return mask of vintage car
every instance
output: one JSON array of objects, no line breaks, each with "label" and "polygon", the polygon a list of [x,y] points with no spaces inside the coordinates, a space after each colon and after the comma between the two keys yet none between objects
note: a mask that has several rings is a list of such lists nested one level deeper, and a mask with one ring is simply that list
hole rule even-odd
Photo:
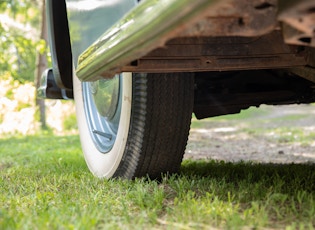
[{"label": "vintage car", "polygon": [[49,38],[53,67],[44,73],[39,93],[43,97],[57,99],[70,99],[74,98],[82,147],[87,164],[92,173],[99,177],[110,178],[114,177],[133,178],[148,175],[153,178],[158,178],[163,173],[173,173],[178,171],[182,160],[189,132],[192,113],[199,119],[227,114],[237,113],[246,108],[263,104],[276,105],[298,103],[310,103],[315,101],[315,0],[309,0],[135,0],[46,0]]}]

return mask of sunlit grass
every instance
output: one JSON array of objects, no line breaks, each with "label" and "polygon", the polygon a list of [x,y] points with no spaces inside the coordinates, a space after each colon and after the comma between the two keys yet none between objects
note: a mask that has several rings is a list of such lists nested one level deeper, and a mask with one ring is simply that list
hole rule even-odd
[{"label": "sunlit grass", "polygon": [[268,228],[309,229],[315,226],[315,182],[315,165],[283,165],[240,163],[236,164],[212,161],[184,161],[180,174],[172,176],[164,176],[161,181],[151,181],[145,178],[132,181],[122,180],[102,180],[92,176],[85,165],[80,148],[78,136],[70,136],[58,137],[44,135],[1,139],[0,143],[0,229],[157,229],[194,229],[227,228],[237,229],[250,228]]}]

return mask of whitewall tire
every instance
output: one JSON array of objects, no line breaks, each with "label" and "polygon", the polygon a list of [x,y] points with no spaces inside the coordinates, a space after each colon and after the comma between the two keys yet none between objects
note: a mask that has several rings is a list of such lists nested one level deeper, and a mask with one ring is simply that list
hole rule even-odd
[{"label": "whitewall tire", "polygon": [[193,75],[188,73],[150,74],[138,74],[124,73],[110,80],[104,80],[94,83],[82,83],[74,76],[74,92],[78,123],[82,148],[86,162],[91,172],[98,177],[110,178],[115,177],[121,177],[130,179],[147,175],[153,178],[159,178],[162,173],[173,173],[178,171],[182,160],[188,136],[193,105]]}]

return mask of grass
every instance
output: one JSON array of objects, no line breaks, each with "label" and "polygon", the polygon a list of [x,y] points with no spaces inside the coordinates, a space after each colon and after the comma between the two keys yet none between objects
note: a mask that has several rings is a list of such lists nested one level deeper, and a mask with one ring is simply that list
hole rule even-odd
[{"label": "grass", "polygon": [[179,175],[164,176],[162,181],[151,181],[145,178],[132,181],[120,180],[101,180],[92,176],[86,167],[81,152],[78,136],[63,136],[55,137],[47,135],[16,137],[0,139],[0,229],[209,229],[213,228],[232,229],[262,229],[266,228],[291,229],[310,229],[315,228],[315,165],[310,164],[302,165],[292,164],[288,165],[256,164],[240,162],[235,164],[213,161],[184,161]]}]

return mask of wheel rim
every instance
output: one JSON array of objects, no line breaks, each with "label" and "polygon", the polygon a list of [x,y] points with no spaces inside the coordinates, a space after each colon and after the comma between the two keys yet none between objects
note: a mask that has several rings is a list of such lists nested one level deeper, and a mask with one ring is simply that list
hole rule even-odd
[{"label": "wheel rim", "polygon": [[89,130],[92,139],[96,147],[100,152],[105,153],[109,152],[112,148],[114,144],[116,139],[121,111],[121,89],[122,80],[121,76],[117,75],[111,79],[104,79],[94,82],[88,82],[82,83],[83,97],[86,117]]}]

